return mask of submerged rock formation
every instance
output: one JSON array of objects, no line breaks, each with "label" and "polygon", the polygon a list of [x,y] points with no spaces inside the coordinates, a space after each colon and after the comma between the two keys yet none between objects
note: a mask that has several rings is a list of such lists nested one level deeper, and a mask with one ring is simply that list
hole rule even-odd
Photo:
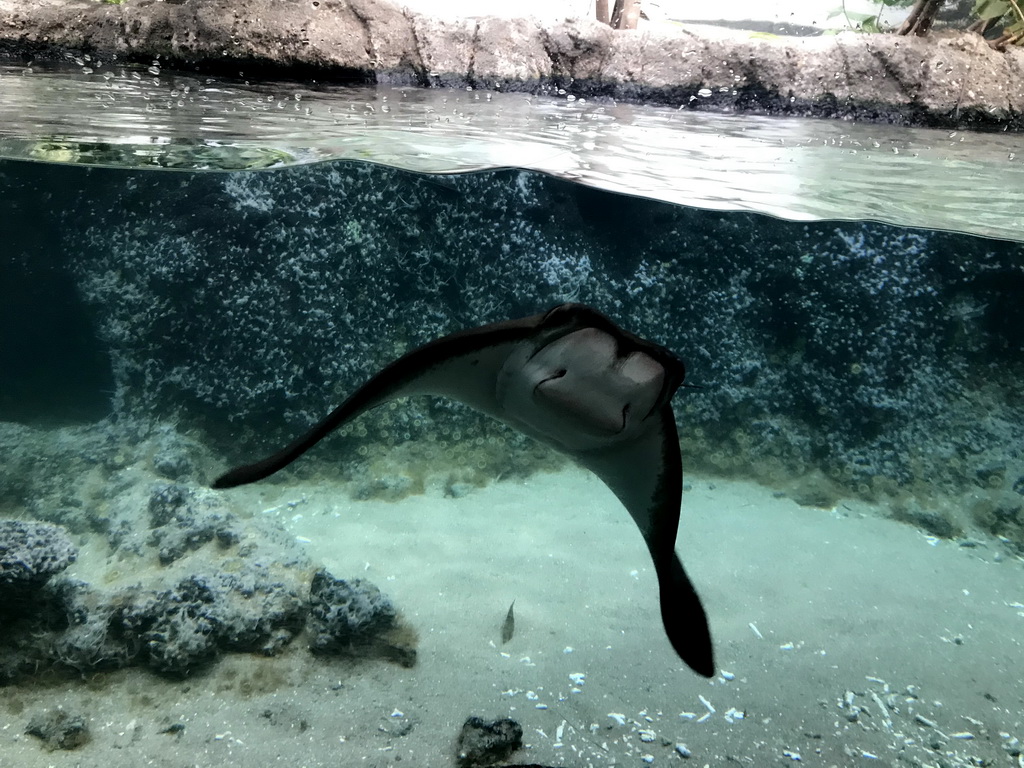
[{"label": "submerged rock formation", "polygon": [[10,602],[13,594],[29,592],[39,589],[54,575],[64,570],[77,559],[77,550],[62,527],[48,523],[16,520],[0,520],[0,600],[6,604]]},{"label": "submerged rock formation", "polygon": [[[149,438],[132,443],[132,428],[105,423],[75,430],[32,430],[0,422],[0,445],[18,437],[22,456],[50,456],[51,462],[25,462],[18,506],[51,521],[0,520],[0,686],[52,668],[84,673],[140,666],[170,677],[185,677],[209,666],[227,652],[278,656],[303,632],[309,632],[311,649],[319,653],[382,658],[410,667],[416,662],[416,634],[399,616],[391,601],[368,581],[341,581],[320,570],[310,582],[313,566],[302,547],[275,520],[238,507],[222,495],[193,483],[160,481],[156,474],[163,462],[160,446],[177,445],[175,466],[201,464],[204,451],[166,425],[151,432]],[[78,563],[80,572],[91,574],[88,581],[61,573],[80,556],[65,522],[88,554]],[[94,471],[81,476],[72,457],[84,460]],[[67,471],[60,470],[62,458],[68,458]]]},{"label": "submerged rock formation", "polygon": [[1024,50],[997,52],[972,33],[925,38],[856,34],[803,38],[789,38],[704,26],[654,27],[638,31],[614,30],[593,20],[572,20],[546,27],[535,20],[482,17],[454,21],[436,19],[405,11],[386,0],[324,0],[317,2],[265,0],[189,0],[163,3],[133,0],[113,5],[82,0],[56,4],[39,0],[0,0],[0,53],[30,60],[89,54],[91,61],[112,59],[245,76],[408,84],[428,87],[477,88],[563,94],[668,104],[685,108],[867,119],[942,126],[1024,127]]}]

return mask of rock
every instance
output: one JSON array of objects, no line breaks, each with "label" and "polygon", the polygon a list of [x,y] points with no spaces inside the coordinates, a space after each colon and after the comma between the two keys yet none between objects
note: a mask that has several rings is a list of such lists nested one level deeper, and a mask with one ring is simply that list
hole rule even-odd
[{"label": "rock", "polygon": [[69,713],[59,706],[57,709],[44,711],[32,717],[26,728],[25,733],[40,738],[49,750],[74,750],[86,744],[90,739],[90,734],[86,718],[82,715]]},{"label": "rock", "polygon": [[459,768],[475,768],[492,765],[507,758],[514,752],[522,747],[522,726],[512,719],[504,719],[488,722],[478,717],[470,717],[464,724],[457,743],[456,760]]},{"label": "rock", "polygon": [[188,455],[180,451],[176,446],[162,445],[152,457],[153,467],[156,473],[168,479],[179,480],[194,474],[195,467]]},{"label": "rock", "polygon": [[334,578],[326,570],[320,570],[314,575],[310,588],[310,615],[308,626],[311,635],[310,646],[314,652],[329,652],[346,648],[354,642],[366,642],[394,626],[397,612],[390,600],[374,585],[361,579],[343,580]]},{"label": "rock", "polygon": [[226,511],[220,498],[212,492],[191,488],[181,483],[155,485],[149,501],[149,511],[154,543],[158,546],[160,563],[167,565],[183,556],[187,552],[198,548],[216,538],[222,546],[231,546],[239,540],[239,536],[231,528],[235,519]]},{"label": "rock", "polygon": [[210,451],[195,439],[178,431],[174,425],[166,424],[157,424],[153,430],[153,435],[145,444],[152,452],[152,467],[157,474],[169,480],[181,482],[195,480],[202,465],[211,461]]},{"label": "rock", "polygon": [[51,576],[66,569],[77,558],[77,550],[63,528],[49,523],[7,520],[0,522],[0,593],[13,588],[19,590],[32,589],[42,586]]},{"label": "rock", "polygon": [[452,498],[462,498],[473,492],[476,488],[473,484],[462,482],[450,482],[445,489],[445,496]]},{"label": "rock", "polygon": [[1005,461],[997,460],[991,460],[975,468],[975,475],[977,484],[985,488],[993,488],[1001,485],[1007,470],[1007,466]]},{"label": "rock", "polygon": [[275,0],[249,0],[242,12],[229,0],[163,3],[56,3],[39,0],[0,0],[0,53],[31,59],[60,58],[70,51],[88,51],[95,61],[117,56],[124,60],[153,61],[194,70],[281,76],[362,79],[379,83],[545,93],[566,89],[578,96],[661,103],[688,109],[821,116],[949,126],[1020,127],[1024,119],[1024,52],[1015,47],[998,53],[975,33],[934,33],[928,37],[846,33],[814,37],[779,37],[704,25],[615,30],[592,19],[572,19],[545,27],[535,19],[486,16],[451,21],[422,16],[385,0],[335,0],[317,3],[282,3]]},{"label": "rock", "polygon": [[270,655],[278,653],[301,629],[305,615],[305,605],[298,596],[283,585],[257,579],[251,573],[238,576],[230,574],[195,575],[184,579],[172,589],[146,596],[119,616],[121,631],[141,639],[149,666],[163,673],[184,676],[212,661],[222,650],[254,652]]},{"label": "rock", "polygon": [[307,616],[307,603],[286,585],[269,579],[256,565],[235,574],[195,574],[180,581],[171,588],[159,590],[127,589],[112,593],[99,592],[80,582],[65,581],[47,588],[48,604],[42,604],[36,633],[63,620],[63,627],[49,635],[39,635],[43,648],[38,655],[49,654],[49,660],[77,670],[114,669],[140,663],[166,675],[186,676],[216,659],[224,650],[276,655],[301,631]]},{"label": "rock", "polygon": [[392,602],[373,584],[359,579],[345,580],[333,578],[325,569],[315,574],[310,587],[310,610],[307,626],[310,637],[310,649],[315,653],[358,653],[365,656],[376,656],[406,667],[415,666],[417,656],[417,636],[414,629],[402,621]]},{"label": "rock", "polygon": [[899,501],[893,505],[891,516],[896,520],[914,525],[928,533],[940,538],[951,539],[962,535],[962,529],[946,514],[939,510],[932,508],[925,508],[917,501],[912,499]]},{"label": "rock", "polygon": [[376,474],[368,472],[353,480],[351,495],[354,499],[359,500],[378,499],[386,501],[397,501],[423,489],[408,475],[398,473]]}]

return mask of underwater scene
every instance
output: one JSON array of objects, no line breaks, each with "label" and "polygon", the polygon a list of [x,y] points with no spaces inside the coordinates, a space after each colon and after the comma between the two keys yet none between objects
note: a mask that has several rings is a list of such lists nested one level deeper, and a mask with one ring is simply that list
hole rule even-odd
[{"label": "underwater scene", "polygon": [[[1003,136],[976,138],[890,127],[801,123],[829,138],[806,142],[817,171],[757,150],[772,120],[698,116],[670,135],[658,110],[595,114],[587,156],[569,167],[524,128],[500,159],[472,153],[512,117],[455,124],[437,169],[429,146],[403,128],[350,155],[325,141],[307,153],[233,148],[223,139],[119,150],[107,135],[0,140],[0,618],[0,766],[646,766],[1024,766],[1024,269],[1017,161]],[[602,137],[642,127],[656,161],[638,175],[644,152],[601,152]],[[685,176],[656,167],[696,143],[700,156]],[[789,181],[757,192],[757,180],[782,166]],[[471,159],[457,164],[460,129]]]}]

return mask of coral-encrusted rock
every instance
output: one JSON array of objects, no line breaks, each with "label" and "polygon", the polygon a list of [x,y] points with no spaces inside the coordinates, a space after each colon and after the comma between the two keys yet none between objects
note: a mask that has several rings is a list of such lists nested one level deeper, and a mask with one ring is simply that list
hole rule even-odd
[{"label": "coral-encrusted rock", "polygon": [[26,728],[25,733],[41,739],[49,750],[73,750],[79,748],[90,740],[90,736],[87,719],[84,715],[70,713],[59,707],[54,710],[46,710],[32,717]]},{"label": "coral-encrusted rock", "polygon": [[310,587],[310,615],[311,649],[320,652],[327,652],[347,647],[355,642],[367,642],[394,625],[397,613],[391,601],[373,584],[359,579],[345,580],[333,578],[327,571],[321,570],[315,574]]},{"label": "coral-encrusted rock", "polygon": [[198,490],[182,484],[159,484],[154,488],[149,501],[149,511],[154,543],[158,546],[160,562],[166,565],[180,558],[187,552],[200,547],[216,538],[222,546],[230,546],[238,542],[239,536],[231,527],[234,521],[217,495],[204,490]]},{"label": "coral-encrusted rock", "polygon": [[48,523],[24,521],[0,521],[0,591],[33,589],[43,585],[50,577],[66,569],[77,558],[77,550],[62,527]]},{"label": "coral-encrusted rock", "polygon": [[522,728],[519,723],[511,719],[502,719],[489,723],[478,717],[470,717],[464,724],[458,739],[456,758],[459,768],[479,768],[492,765],[507,758],[522,746]]},{"label": "coral-encrusted rock", "polygon": [[306,625],[310,635],[310,648],[315,654],[354,653],[364,656],[377,656],[410,668],[416,664],[416,632],[402,621],[390,599],[371,583],[358,579],[345,580],[336,579],[324,569],[315,574],[310,587],[309,617]]}]

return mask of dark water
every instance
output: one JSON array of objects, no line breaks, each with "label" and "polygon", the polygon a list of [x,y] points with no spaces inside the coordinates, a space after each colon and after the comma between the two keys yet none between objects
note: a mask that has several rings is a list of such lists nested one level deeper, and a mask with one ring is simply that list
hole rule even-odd
[{"label": "dark water", "polygon": [[[871,175],[854,152],[828,155],[848,161],[851,176],[841,195],[817,195],[826,161],[813,173],[765,161],[772,183],[759,188],[756,157],[741,171],[743,192],[709,181],[699,207],[677,204],[686,175],[642,176],[632,164],[617,175],[615,154],[584,185],[546,156],[548,174],[519,169],[432,176],[348,159],[249,172],[212,173],[83,167],[81,154],[53,163],[0,160],[0,513],[10,518],[48,520],[120,554],[178,562],[212,541],[234,547],[243,527],[202,490],[224,466],[258,457],[316,421],[376,370],[418,344],[459,329],[534,313],[566,301],[589,303],[632,332],[673,349],[686,361],[690,385],[674,402],[688,467],[702,478],[756,481],[808,507],[832,509],[846,500],[876,503],[935,538],[978,546],[1013,564],[1024,552],[1024,248],[1020,242],[958,233],[957,229],[1017,235],[1015,158],[993,179],[1000,197],[961,181],[1003,151],[997,139],[952,161],[920,152],[900,176]],[[374,462],[389,454],[393,473],[462,473],[453,493],[559,466],[559,460],[510,430],[446,401],[412,400],[365,416],[287,476],[301,481],[337,464],[354,497],[396,500],[423,488],[375,475]],[[234,650],[276,653],[296,632],[296,618],[278,604],[268,629],[228,641],[215,622],[200,634],[209,641],[193,656],[141,651],[98,653],[117,642],[109,612],[100,618],[52,587],[33,597],[58,619],[5,608],[7,625],[47,643],[5,651],[0,668],[8,682],[33,680],[40,667],[91,671],[138,665],[185,676]],[[712,181],[747,158],[744,131],[770,132],[770,123],[751,120],[732,136],[694,131],[736,150],[717,168],[712,149],[702,162]],[[180,582],[162,598],[176,605],[217,601],[205,593],[241,594],[240,582]],[[70,643],[71,605],[105,630]],[[627,120],[600,129],[637,155],[638,139],[622,140],[638,123]],[[648,149],[672,155],[673,145],[647,127]],[[899,157],[908,136],[894,134],[888,155]],[[1011,762],[1019,756],[995,741],[992,753]],[[137,488],[142,502],[118,508]],[[946,178],[948,196],[929,184]],[[124,166],[124,152],[103,157]],[[439,160],[424,149],[423,164]]]}]

